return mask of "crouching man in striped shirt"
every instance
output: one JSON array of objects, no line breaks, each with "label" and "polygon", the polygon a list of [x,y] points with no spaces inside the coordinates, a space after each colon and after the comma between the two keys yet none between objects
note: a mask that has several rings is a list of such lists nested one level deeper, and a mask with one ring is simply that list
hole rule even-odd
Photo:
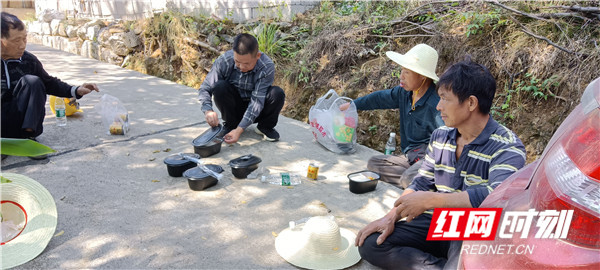
[{"label": "crouching man in striped shirt", "polygon": [[223,124],[223,129],[219,135],[227,143],[232,144],[238,141],[244,130],[254,123],[258,123],[254,131],[263,136],[266,141],[279,141],[280,135],[275,128],[278,122],[278,118],[285,101],[285,92],[281,87],[273,86],[275,70],[275,65],[270,57],[259,51],[258,39],[247,33],[242,33],[235,37],[232,50],[227,51],[215,60],[212,67],[198,90],[198,98],[202,106],[206,121],[211,127],[218,126],[219,122],[218,114],[214,111],[212,97],[216,106],[222,114]]},{"label": "crouching man in striped shirt", "polygon": [[428,269],[455,268],[460,246],[459,241],[453,244],[449,241],[426,241],[427,236],[434,208],[469,208],[478,207],[489,194],[510,175],[525,165],[526,158],[524,146],[517,136],[510,130],[492,119],[489,113],[495,93],[496,85],[495,79],[487,68],[468,59],[453,65],[443,74],[438,83],[438,92],[440,100],[437,106],[445,125],[437,129],[432,133],[424,163],[410,185],[406,188],[389,213],[380,219],[372,222],[358,232],[356,241],[361,257],[374,265],[388,269]]}]

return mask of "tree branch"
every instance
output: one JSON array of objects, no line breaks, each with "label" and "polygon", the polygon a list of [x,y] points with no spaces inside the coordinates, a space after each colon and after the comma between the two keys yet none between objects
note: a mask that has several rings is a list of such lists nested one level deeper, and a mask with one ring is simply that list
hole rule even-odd
[{"label": "tree branch", "polygon": [[432,1],[428,3],[423,4],[415,8],[409,12],[403,17],[401,19],[395,20],[389,22],[379,23],[374,25],[361,28],[355,30],[358,31],[367,30],[384,26],[384,25],[391,26],[398,24],[402,22],[406,21],[407,18],[411,16],[416,12],[420,10],[424,7],[429,5],[438,4],[442,3],[442,4],[446,3],[461,2],[461,0],[443,0],[439,1]]},{"label": "tree branch", "polygon": [[409,37],[432,37],[436,35],[415,34],[413,35],[393,35],[389,36],[383,35],[369,35],[371,34],[367,35],[373,37],[385,38],[394,39],[392,38]]},{"label": "tree branch", "polygon": [[596,19],[600,20],[600,8],[598,7],[582,7],[578,5],[573,5],[575,6],[556,6],[544,7],[545,9],[549,9],[553,8],[556,9],[563,9],[580,13],[584,15],[585,16],[593,18],[591,19]]},{"label": "tree branch", "polygon": [[188,42],[199,46],[203,48],[205,48],[217,54],[218,54],[222,53],[208,44],[204,42],[187,37],[185,37],[184,40]]},{"label": "tree branch", "polygon": [[584,20],[589,20],[589,19],[578,15],[574,13],[541,13],[536,15],[541,18],[560,18],[571,17],[580,19],[586,21]]},{"label": "tree branch", "polygon": [[[400,30],[401,31],[394,33],[397,34],[403,34],[419,29],[419,27],[413,27],[411,28],[407,27]],[[424,32],[426,32],[430,34],[431,34],[430,32],[426,31]]]},{"label": "tree branch", "polygon": [[540,8],[547,9],[563,9],[568,10],[585,13],[600,13],[600,8],[596,7],[583,7],[576,5],[572,6],[554,6],[542,7]]},{"label": "tree branch", "polygon": [[[549,44],[561,50],[570,54],[573,54],[577,56],[582,56],[580,55],[587,56],[584,54],[574,52],[563,47],[553,42],[546,37],[537,35],[527,28],[511,15],[507,15],[517,24],[521,27],[521,31],[535,38],[546,41]],[[532,18],[552,23],[552,22],[543,18],[526,13],[520,11],[504,5],[499,3],[497,0],[485,0],[489,3],[500,7],[515,13]],[[558,24],[554,23],[563,33],[562,28]]]},{"label": "tree branch", "polygon": [[553,92],[548,89],[547,91],[549,92],[551,97],[561,100],[565,102],[567,102],[567,99],[561,96],[558,96],[553,93]]},{"label": "tree branch", "polygon": [[555,22],[527,13],[512,8],[499,3],[497,0],[487,0],[485,1],[489,3],[500,7],[520,15],[532,18],[546,22],[551,23],[553,23],[563,34],[567,39],[570,42],[569,36],[565,34],[565,32],[559,24]]},{"label": "tree branch", "polygon": [[549,44],[561,50],[570,54],[572,54],[579,55],[579,54],[565,48],[553,42],[547,38],[546,37],[537,35],[532,32],[523,25],[520,22],[510,15],[509,15],[513,21],[517,23],[521,28],[521,31],[535,38],[546,41]]},{"label": "tree branch", "polygon": [[575,6],[561,6],[561,7],[569,10],[574,11],[585,13],[600,13],[600,8],[598,7],[582,7],[578,5],[573,5]]},{"label": "tree branch", "polygon": [[486,2],[497,6],[510,11],[514,13],[516,13],[523,16],[535,19],[540,20],[547,22],[552,23],[552,22],[546,19],[527,13],[521,11],[507,6],[502,4],[495,0],[487,0]]},{"label": "tree branch", "polygon": [[419,28],[424,32],[428,33],[429,34],[434,34],[430,31],[434,31],[436,30],[432,28],[427,26],[428,24],[429,23],[421,24],[416,23],[409,21],[405,21],[406,23],[411,24]]}]

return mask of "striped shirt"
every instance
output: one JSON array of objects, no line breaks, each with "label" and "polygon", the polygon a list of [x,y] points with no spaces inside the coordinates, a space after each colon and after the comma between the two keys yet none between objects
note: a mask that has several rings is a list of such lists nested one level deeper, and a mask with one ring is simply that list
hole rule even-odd
[{"label": "striped shirt", "polygon": [[524,166],[526,159],[525,148],[519,138],[510,130],[497,122],[490,117],[484,129],[475,140],[464,146],[460,159],[456,159],[457,138],[458,134],[457,129],[444,126],[437,129],[433,132],[423,164],[414,180],[407,188],[417,191],[429,191],[445,193],[467,191],[472,207],[478,207],[493,190],[509,176]]},{"label": "striped shirt", "polygon": [[198,91],[203,113],[213,109],[212,104],[212,95],[213,87],[218,80],[225,80],[237,89],[242,99],[249,102],[248,107],[241,121],[238,126],[245,129],[253,123],[263,109],[267,92],[274,80],[275,66],[272,60],[266,54],[262,53],[255,66],[252,71],[246,72],[242,72],[235,66],[233,50],[229,50],[216,59]]}]

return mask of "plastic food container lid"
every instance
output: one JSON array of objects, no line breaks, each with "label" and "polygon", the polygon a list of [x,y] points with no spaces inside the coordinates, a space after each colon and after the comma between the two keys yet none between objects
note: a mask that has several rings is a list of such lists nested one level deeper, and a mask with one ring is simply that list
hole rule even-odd
[{"label": "plastic food container lid", "polygon": [[193,140],[192,143],[195,146],[205,146],[212,143],[214,140],[222,141],[222,138],[218,138],[217,135],[222,131],[223,127],[220,123],[219,125],[211,128],[207,130]]},{"label": "plastic food container lid", "polygon": [[351,180],[355,182],[366,182],[374,180],[379,180],[380,178],[379,174],[376,173],[371,171],[365,170],[367,171],[362,171],[354,173],[349,174],[348,177]]},{"label": "plastic food container lid", "polygon": [[[187,165],[191,163],[194,164],[194,162],[189,160],[185,159],[178,154],[174,154],[169,156],[164,159],[164,163],[171,166],[182,166]],[[193,157],[194,158],[200,158],[200,155],[193,153],[184,153],[184,155]]]},{"label": "plastic food container lid", "polygon": [[229,161],[229,165],[233,168],[246,168],[257,164],[261,162],[262,160],[258,157],[251,154],[248,154]]},{"label": "plastic food container lid", "polygon": [[[183,173],[183,176],[188,178],[192,180],[199,180],[209,176],[211,176],[212,175],[208,173],[203,170],[199,167],[195,167],[187,170]],[[208,165],[204,165],[207,167],[211,170],[215,172],[219,173],[223,172],[223,168],[218,165],[210,164]]]}]

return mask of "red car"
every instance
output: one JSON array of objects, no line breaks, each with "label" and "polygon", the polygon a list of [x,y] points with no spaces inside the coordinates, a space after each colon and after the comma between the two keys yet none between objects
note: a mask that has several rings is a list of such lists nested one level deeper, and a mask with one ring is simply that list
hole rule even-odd
[{"label": "red car", "polygon": [[[580,103],[569,115],[554,134],[540,158],[512,175],[493,191],[479,208],[503,208],[502,220],[508,211],[550,211],[573,210],[569,228],[568,219],[563,219],[563,232],[560,237],[550,234],[538,237],[539,226],[545,226],[538,216],[532,218],[529,235],[522,239],[517,233],[510,237],[500,237],[503,228],[499,227],[494,241],[463,241],[459,263],[459,267],[466,269],[600,269],[600,77],[589,84],[582,96]],[[559,218],[558,224],[550,224],[557,227],[561,225]]]}]

